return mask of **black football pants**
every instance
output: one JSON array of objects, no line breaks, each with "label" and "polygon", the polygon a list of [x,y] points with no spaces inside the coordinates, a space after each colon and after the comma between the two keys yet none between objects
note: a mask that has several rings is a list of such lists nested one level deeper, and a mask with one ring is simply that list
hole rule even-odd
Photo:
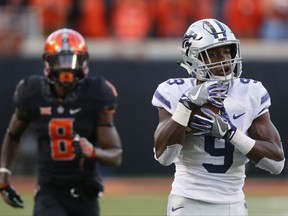
[{"label": "black football pants", "polygon": [[76,188],[68,186],[50,185],[40,185],[35,197],[35,200],[33,216],[50,216],[54,215],[61,216],[99,216],[99,206],[98,197],[92,197],[83,192],[80,187]]}]

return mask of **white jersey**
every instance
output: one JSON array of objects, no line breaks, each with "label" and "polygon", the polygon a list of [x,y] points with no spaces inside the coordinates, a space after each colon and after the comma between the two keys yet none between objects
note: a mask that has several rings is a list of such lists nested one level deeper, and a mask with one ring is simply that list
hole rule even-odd
[{"label": "white jersey", "polygon": [[[222,139],[215,138],[208,136],[195,136],[187,133],[183,147],[179,155],[174,161],[176,168],[174,181],[173,181],[171,194],[173,194],[189,198],[218,204],[237,202],[244,199],[242,188],[244,184],[245,176],[245,165],[249,160],[230,143]],[[269,94],[260,82],[250,79],[239,78],[232,81],[227,97],[224,101],[224,105],[231,121],[239,130],[246,134],[254,119],[267,111],[271,103]],[[161,107],[168,111],[172,115],[176,108],[179,100],[183,93],[189,88],[196,85],[196,79],[192,78],[178,79],[170,79],[160,84],[153,95],[152,104],[157,107]]]}]

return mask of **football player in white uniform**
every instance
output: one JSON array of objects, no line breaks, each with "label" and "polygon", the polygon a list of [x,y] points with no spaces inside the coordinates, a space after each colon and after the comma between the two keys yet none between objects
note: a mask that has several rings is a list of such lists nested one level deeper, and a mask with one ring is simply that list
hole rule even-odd
[{"label": "football player in white uniform", "polygon": [[[242,66],[239,43],[230,29],[223,23],[214,19],[204,19],[191,24],[184,36],[182,46],[183,63],[180,63],[188,72],[191,77],[170,79],[160,84],[153,95],[152,104],[159,109],[159,123],[155,132],[154,156],[162,165],[167,166],[174,163],[176,168],[172,189],[168,199],[167,216],[197,216],[201,215],[210,216],[247,216],[248,212],[244,194],[242,189],[245,178],[245,164],[250,160],[255,166],[274,174],[278,174],[283,170],[285,159],[281,140],[277,130],[271,121],[268,108],[271,104],[269,94],[261,82],[252,79],[240,78]],[[219,108],[218,114],[208,109],[201,106],[207,103]],[[205,115],[193,114],[193,110],[200,108]]]}]

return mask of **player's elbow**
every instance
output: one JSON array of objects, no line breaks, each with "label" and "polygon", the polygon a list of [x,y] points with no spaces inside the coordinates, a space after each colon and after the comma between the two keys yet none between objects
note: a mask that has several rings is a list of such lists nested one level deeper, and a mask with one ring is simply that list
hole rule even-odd
[{"label": "player's elbow", "polygon": [[255,166],[261,169],[265,170],[271,173],[271,174],[278,175],[281,173],[284,168],[285,163],[285,159],[281,160],[282,161],[277,161],[266,158],[262,158]]},{"label": "player's elbow", "polygon": [[164,160],[161,156],[157,158],[156,155],[154,156],[157,161],[162,165],[164,166],[168,166],[172,164],[173,162],[173,160],[165,159],[164,157]]},{"label": "player's elbow", "polygon": [[117,156],[115,156],[114,162],[113,166],[117,167],[121,165],[122,163],[122,149],[119,149],[118,152]]},{"label": "player's elbow", "polygon": [[273,167],[270,171],[271,174],[278,175],[281,173],[284,168],[285,162],[285,160],[281,160],[283,161],[280,161],[279,166],[277,166]]},{"label": "player's elbow", "polygon": [[101,159],[98,158],[98,161],[103,165],[111,167],[117,167],[121,165],[122,163],[122,149],[120,148],[118,149],[114,149],[107,152],[107,150],[104,158],[103,155]]},{"label": "player's elbow", "polygon": [[184,145],[176,144],[172,144],[174,145],[167,146],[163,152],[161,153],[157,152],[154,147],[154,156],[157,161],[164,166],[168,166],[172,164],[174,161],[176,157],[178,157],[183,146]]}]

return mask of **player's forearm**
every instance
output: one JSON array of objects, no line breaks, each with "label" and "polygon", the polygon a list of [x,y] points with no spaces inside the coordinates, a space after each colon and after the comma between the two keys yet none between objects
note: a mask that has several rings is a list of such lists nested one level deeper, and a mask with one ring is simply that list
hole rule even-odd
[{"label": "player's forearm", "polygon": [[258,140],[257,139],[253,148],[252,148],[250,152],[246,155],[248,159],[252,162],[256,164],[257,163],[263,158],[265,157],[271,159],[271,160],[280,161],[284,159],[284,156],[283,149],[277,145],[272,142]]},{"label": "player's forearm", "polygon": [[122,162],[122,148],[119,147],[119,148],[106,149],[96,148],[96,152],[95,159],[103,165],[108,166],[120,166]]},{"label": "player's forearm", "polygon": [[161,156],[164,151],[166,150],[167,146],[171,146],[177,144],[183,144],[185,136],[185,127],[175,122],[175,121],[171,119],[166,122],[159,124],[155,132],[154,137],[154,144],[155,154],[157,158]]},{"label": "player's forearm", "polygon": [[8,135],[10,134],[6,134],[4,138],[4,141],[2,145],[1,156],[1,163],[0,167],[5,168],[6,168],[11,171],[13,169],[18,153],[20,149],[20,142],[19,140],[15,140]]},{"label": "player's forearm", "polygon": [[267,171],[273,174],[280,174],[284,167],[285,162],[285,158],[283,150],[284,149],[280,146],[275,144],[275,143],[264,141],[256,140],[256,142],[254,146],[251,150],[246,156],[249,160],[255,164],[255,166],[259,168]]}]

